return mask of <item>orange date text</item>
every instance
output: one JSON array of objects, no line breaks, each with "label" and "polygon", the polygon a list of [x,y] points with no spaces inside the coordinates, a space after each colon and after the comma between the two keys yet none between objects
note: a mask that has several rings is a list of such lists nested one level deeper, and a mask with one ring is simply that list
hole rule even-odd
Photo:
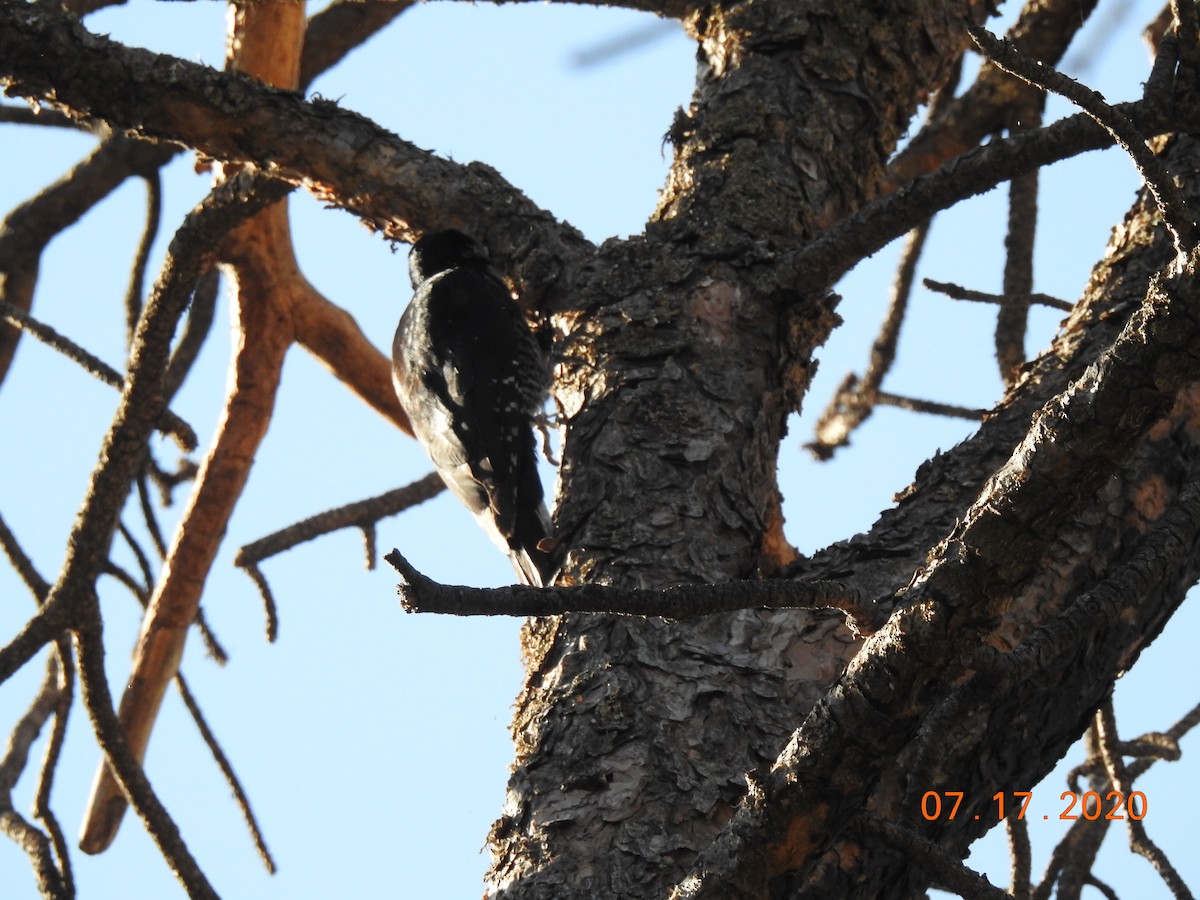
[{"label": "orange date text", "polygon": [[[1057,818],[1061,820],[1122,820],[1127,819],[1140,820],[1145,817],[1148,807],[1145,795],[1142,791],[1132,791],[1127,796],[1117,791],[1110,791],[1103,795],[1095,791],[1084,792],[1064,791],[1060,796]],[[927,791],[922,795],[920,809],[923,818],[928,821],[953,821],[959,816],[964,797],[964,791]],[[991,821],[1000,821],[1009,816],[1025,820],[1032,796],[1031,791],[999,791],[990,798],[986,818]],[[977,821],[984,817],[983,813],[969,816]],[[1047,813],[1040,818],[1047,820],[1052,817]]]}]

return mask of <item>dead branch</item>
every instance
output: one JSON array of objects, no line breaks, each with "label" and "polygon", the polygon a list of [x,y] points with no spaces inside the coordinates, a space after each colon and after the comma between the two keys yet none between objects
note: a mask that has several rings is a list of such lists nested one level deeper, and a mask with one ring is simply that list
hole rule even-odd
[{"label": "dead branch", "polygon": [[[1034,281],[1033,264],[1038,207],[1039,174],[1036,169],[1009,182],[1009,203],[1005,245],[1006,251],[1002,293],[1010,297],[1032,294]],[[1002,380],[1007,387],[1016,382],[1026,358],[1024,345],[1028,321],[1028,305],[1018,303],[1002,304],[998,311],[994,335],[996,357]],[[1016,130],[1028,130],[1041,125],[1045,95],[1039,92],[1035,98],[1030,98],[1023,107],[1019,107],[1021,123]]]},{"label": "dead branch", "polygon": [[1071,311],[1075,306],[1071,303],[1043,293],[1033,293],[1010,296],[1006,294],[994,294],[968,289],[957,284],[937,281],[927,278],[923,280],[924,286],[932,291],[946,295],[952,299],[1005,305],[1012,304],[1041,305],[1067,312]]},{"label": "dead branch", "polygon": [[[862,258],[874,253],[940,211],[1031,170],[1113,144],[1112,138],[1087,113],[1079,113],[1034,131],[992,141],[951,160],[934,173],[916,179],[891,194],[868,203],[797,253],[791,264],[797,271],[822,273],[832,284]],[[1114,106],[1148,136],[1189,127],[1192,111],[1149,109],[1139,102]]]},{"label": "dead branch", "polygon": [[[374,497],[348,504],[316,514],[243,546],[235,555],[234,566],[244,567],[257,563],[286,551],[300,544],[341,529],[351,527],[362,528],[424,502],[445,490],[444,482],[433,472],[414,482]],[[368,568],[373,568],[374,563],[372,559]]]},{"label": "dead branch", "polygon": [[1177,252],[1183,256],[1195,245],[1195,221],[1181,190],[1161,161],[1145,144],[1146,137],[1130,118],[1115,106],[1108,104],[1101,95],[1052,68],[1022,56],[1009,42],[1000,40],[986,30],[971,26],[968,32],[982,52],[1007,71],[1045,90],[1060,94],[1080,107],[1109,133],[1114,141],[1132,158],[1148,188],[1154,197],[1165,222],[1174,237]]},{"label": "dead branch", "polygon": [[1031,881],[1032,849],[1028,832],[1028,825],[1025,819],[1019,816],[1018,809],[1013,809],[1005,819],[1006,833],[1010,855],[1010,892],[1016,900],[1029,900],[1032,889]]},{"label": "dead branch", "polygon": [[[229,389],[222,418],[200,470],[145,615],[118,716],[130,753],[140,765],[168,683],[175,678],[189,627],[196,617],[201,593],[233,509],[248,478],[250,466],[269,423],[285,355],[291,343],[288,299],[302,279],[293,253],[285,204],[277,203],[234,227],[225,239],[222,255],[235,271],[236,294],[231,305],[237,337]],[[287,86],[296,85],[304,20],[302,2],[235,5],[229,42],[232,66]],[[126,807],[122,791],[107,764],[100,765],[81,831],[80,848],[94,854],[107,848],[116,834]]]},{"label": "dead branch", "polygon": [[[1045,875],[1032,894],[1034,900],[1048,900],[1051,891],[1057,883],[1057,895],[1065,900],[1078,900],[1082,888],[1092,876],[1091,872],[1101,845],[1106,835],[1109,823],[1101,817],[1091,822],[1085,816],[1077,820],[1052,852]],[[1102,796],[1108,790],[1108,782],[1103,773],[1097,770],[1090,777],[1090,788]],[[1094,728],[1089,728],[1085,737],[1086,752],[1089,758],[1099,758]]]},{"label": "dead branch", "polygon": [[233,564],[243,569],[259,589],[266,613],[266,635],[269,642],[276,640],[278,626],[275,601],[265,576],[257,563],[302,543],[342,528],[357,527],[363,530],[366,545],[367,569],[375,566],[374,525],[378,520],[398,513],[427,500],[444,490],[444,482],[433,472],[418,481],[378,496],[320,513],[264,537],[240,548]]},{"label": "dead branch", "polygon": [[[86,158],[56,182],[10,212],[0,227],[0,298],[25,314],[30,312],[42,253],[52,238],[74,224],[91,208],[125,180],[134,170],[146,170],[165,163],[177,152],[174,148],[134,141],[117,136],[107,138]],[[5,379],[21,332],[8,325],[0,325],[0,383]]]},{"label": "dead branch", "polygon": [[[17,0],[0,0],[0,79],[10,93],[41,100],[83,119],[101,119],[142,136],[185,144],[222,161],[259,165],[281,179],[308,188],[320,201],[348,209],[392,239],[406,241],[437,227],[469,228],[503,263],[526,303],[545,308],[570,305],[573,276],[595,249],[575,230],[536,205],[486,165],[453,163],[400,139],[368,119],[323,100],[306,103],[292,91],[264,86],[240,73],[224,72],[166,55],[128,47],[86,31],[76,19]],[[127,72],[138,84],[113,82]]]},{"label": "dead branch", "polygon": [[[1115,716],[1109,700],[1097,711],[1094,726],[1108,781],[1119,794],[1129,802],[1133,783],[1125,766],[1119,744]],[[1150,861],[1177,900],[1191,900],[1192,894],[1166,855],[1147,834],[1141,817],[1134,818],[1132,809],[1127,809],[1126,824],[1129,831],[1130,849]]]},{"label": "dead branch", "polygon": [[[4,300],[0,300],[0,319],[28,333],[79,365],[101,381],[119,390],[123,389],[125,382],[120,373],[68,338]],[[189,424],[169,409],[164,409],[156,428],[175,439],[180,448],[186,452],[196,449],[197,439],[194,431]]]},{"label": "dead branch", "polygon": [[58,705],[53,715],[51,734],[44,755],[33,804],[33,814],[43,825],[51,840],[65,884],[70,893],[74,893],[74,880],[68,844],[60,824],[50,805],[50,797],[58,764],[65,739],[68,720],[75,696],[75,666],[69,641],[61,636],[55,643],[55,651],[59,660],[60,685]]},{"label": "dead branch", "polygon": [[136,251],[125,298],[127,344],[131,345],[142,306],[141,301],[150,252],[159,230],[161,222],[162,200],[162,187],[160,171],[155,169],[143,175],[147,190],[146,222]]},{"label": "dead branch", "polygon": [[987,414],[987,410],[966,407],[898,395],[893,393],[880,391],[877,395],[877,404],[891,406],[911,411],[953,418],[965,419],[971,421],[979,421]]},{"label": "dead branch", "polygon": [[[976,147],[983,139],[1015,125],[1011,110],[1025,108],[1037,92],[986,59],[973,85],[947,105],[945,113],[931,120],[890,163],[887,184],[894,189]],[[1034,0],[1026,3],[1007,36],[1024,55],[1055,65],[1096,6],[1095,0],[1080,2],[1073,0]]]},{"label": "dead branch", "polygon": [[181,673],[177,673],[174,680],[185,706],[200,732],[202,739],[212,755],[232,792],[237,806],[249,830],[256,849],[267,871],[273,875],[276,871],[276,866],[256,818],[251,808],[248,796],[237,775],[210,727],[186,681]]},{"label": "dead branch", "polygon": [[118,783],[122,805],[131,804],[145,825],[167,863],[188,892],[189,897],[218,900],[218,896],[186,846],[176,825],[150,785],[140,762],[131,751],[113,707],[104,666],[103,627],[98,604],[94,602],[79,614],[74,630],[75,646],[79,661],[83,701],[96,737],[107,761],[105,770]]},{"label": "dead branch", "polygon": [[31,749],[47,721],[58,709],[62,687],[57,654],[52,652],[47,659],[46,672],[39,690],[33,701],[10,735],[5,753],[0,762],[0,829],[30,856],[39,889],[44,896],[55,898],[66,898],[70,896],[64,874],[57,863],[51,839],[24,819],[13,807],[12,792],[18,779],[26,767]]},{"label": "dead branch", "polygon": [[894,361],[901,328],[908,306],[917,266],[929,232],[929,223],[925,222],[909,233],[893,284],[889,306],[871,351],[868,367],[861,381],[852,373],[847,375],[814,427],[814,441],[804,446],[820,460],[830,460],[837,449],[847,445],[851,434],[870,416],[879,400],[881,383]]},{"label": "dead branch", "polygon": [[837,610],[844,614],[848,625],[857,636],[870,635],[880,628],[886,618],[886,608],[863,597],[860,592],[843,582],[774,580],[675,585],[661,590],[627,590],[596,584],[536,588],[520,585],[501,588],[477,588],[438,584],[420,573],[395,548],[383,557],[405,580],[397,589],[405,612],[462,615],[556,616],[574,612],[588,612],[684,619],[750,608]]}]

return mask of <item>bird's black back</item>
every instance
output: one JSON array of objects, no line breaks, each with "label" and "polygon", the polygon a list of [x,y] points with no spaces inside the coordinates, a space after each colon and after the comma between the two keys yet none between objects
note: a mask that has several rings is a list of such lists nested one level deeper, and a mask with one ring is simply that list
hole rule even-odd
[{"label": "bird's black back", "polygon": [[539,569],[541,583],[549,578],[550,558],[536,546],[547,535],[542,488],[538,474],[531,420],[541,409],[547,380],[540,352],[520,309],[479,248],[464,234],[452,231],[433,234],[417,242],[410,257],[410,273],[417,282],[414,296],[400,321],[392,351],[397,390],[415,431],[447,485],[477,517],[486,511],[515,559],[522,553]]}]

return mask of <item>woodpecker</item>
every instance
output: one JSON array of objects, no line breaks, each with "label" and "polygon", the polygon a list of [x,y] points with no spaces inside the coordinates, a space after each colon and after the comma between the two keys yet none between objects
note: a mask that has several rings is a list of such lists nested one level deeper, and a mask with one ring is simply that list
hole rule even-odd
[{"label": "woodpecker", "polygon": [[523,584],[544,586],[554,574],[553,560],[542,542],[550,535],[550,521],[537,468],[532,419],[541,412],[549,381],[547,366],[523,313],[477,242],[458,230],[445,230],[426,235],[413,245],[408,261],[414,293],[400,320],[393,342],[393,384],[415,433],[447,487],[465,505],[496,544],[508,554]]}]

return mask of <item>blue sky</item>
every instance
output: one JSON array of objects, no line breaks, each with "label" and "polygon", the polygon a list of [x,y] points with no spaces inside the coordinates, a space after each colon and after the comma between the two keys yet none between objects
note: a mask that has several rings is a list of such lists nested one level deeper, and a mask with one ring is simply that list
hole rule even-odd
[{"label": "blue sky", "polygon": [[[516,620],[443,619],[402,614],[388,567],[364,572],[358,534],[332,534],[264,564],[282,619],[278,643],[266,645],[258,592],[231,563],[236,547],[320,510],[381,492],[427,472],[423,454],[298,349],[290,353],[276,412],[205,594],[205,612],[233,659],[218,669],[191,640],[183,668],[251,797],[281,871],[264,874],[225,787],[175,695],[169,695],[149,749],[148,772],[219,892],[228,897],[471,897],[480,895],[486,830],[500,812],[511,753],[507,723],[520,682]],[[688,104],[695,70],[694,47],[680,31],[595,68],[574,67],[573,54],[654,21],[636,13],[560,5],[439,4],[416,6],[312,89],[371,117],[408,140],[462,162],[480,159],[593,240],[639,232],[667,171],[661,140],[676,107]],[[830,465],[818,465],[800,446],[846,370],[861,371],[883,309],[898,249],[893,245],[861,265],[838,287],[847,324],[831,339],[804,411],[794,422],[780,458],[789,537],[804,552],[868,527],[929,454],[965,438],[970,426],[881,408]],[[0,393],[0,421],[11,423],[0,440],[0,511],[48,578],[56,568],[117,396],[48,350],[26,340]],[[34,312],[118,368],[124,356],[121,298],[145,193],[130,182],[50,247]],[[1129,160],[1110,150],[1045,171],[1035,289],[1074,300],[1137,188]],[[352,313],[377,346],[386,347],[408,291],[404,257],[347,215],[297,195],[291,204],[298,255],[308,278]],[[919,292],[887,390],[972,406],[989,406],[999,397],[988,310]],[[450,497],[443,496],[379,527],[379,548],[398,547],[433,578],[479,585],[509,583],[511,568]],[[998,190],[939,217],[920,275],[999,291],[1003,247],[1004,193]],[[133,2],[90,17],[89,28],[120,40],[220,66],[225,10],[221,4]],[[1196,701],[1161,685],[1181,681],[1197,614],[1187,606],[1116,693],[1123,736],[1168,727]],[[130,818],[107,855],[73,859],[84,898],[183,896],[138,822]],[[89,151],[93,138],[6,125],[0,153],[0,207],[7,211]],[[1161,763],[1139,786],[1149,797],[1149,832],[1200,885],[1200,863],[1184,859],[1198,797],[1189,774]],[[222,298],[214,334],[175,406],[203,434],[211,433],[222,401],[228,357],[227,306]],[[1149,63],[1136,34],[1158,6],[1130,2],[1125,31],[1083,77],[1114,101],[1133,97]],[[74,834],[98,758],[78,708],[57,780],[56,805],[68,834]],[[122,588],[102,583],[112,683],[122,684],[141,613]],[[1125,896],[1166,897],[1147,863],[1125,851],[1123,833],[1112,832],[1098,872]],[[183,156],[168,171],[161,252],[174,224],[207,192],[208,180]],[[1065,784],[1058,774],[1033,793],[1034,873],[1045,866]],[[33,606],[11,571],[0,565],[0,634],[13,634]],[[7,733],[41,675],[33,664],[0,690],[0,731]],[[0,884],[11,898],[35,896],[26,858],[0,841]],[[1002,835],[994,831],[975,854],[996,884],[1008,881]],[[1026,344],[1032,354],[1048,342],[1060,316],[1038,309]],[[170,465],[175,451],[164,443],[159,458]],[[28,803],[30,778],[17,795]],[[1052,101],[1052,117],[1070,111]]]}]

